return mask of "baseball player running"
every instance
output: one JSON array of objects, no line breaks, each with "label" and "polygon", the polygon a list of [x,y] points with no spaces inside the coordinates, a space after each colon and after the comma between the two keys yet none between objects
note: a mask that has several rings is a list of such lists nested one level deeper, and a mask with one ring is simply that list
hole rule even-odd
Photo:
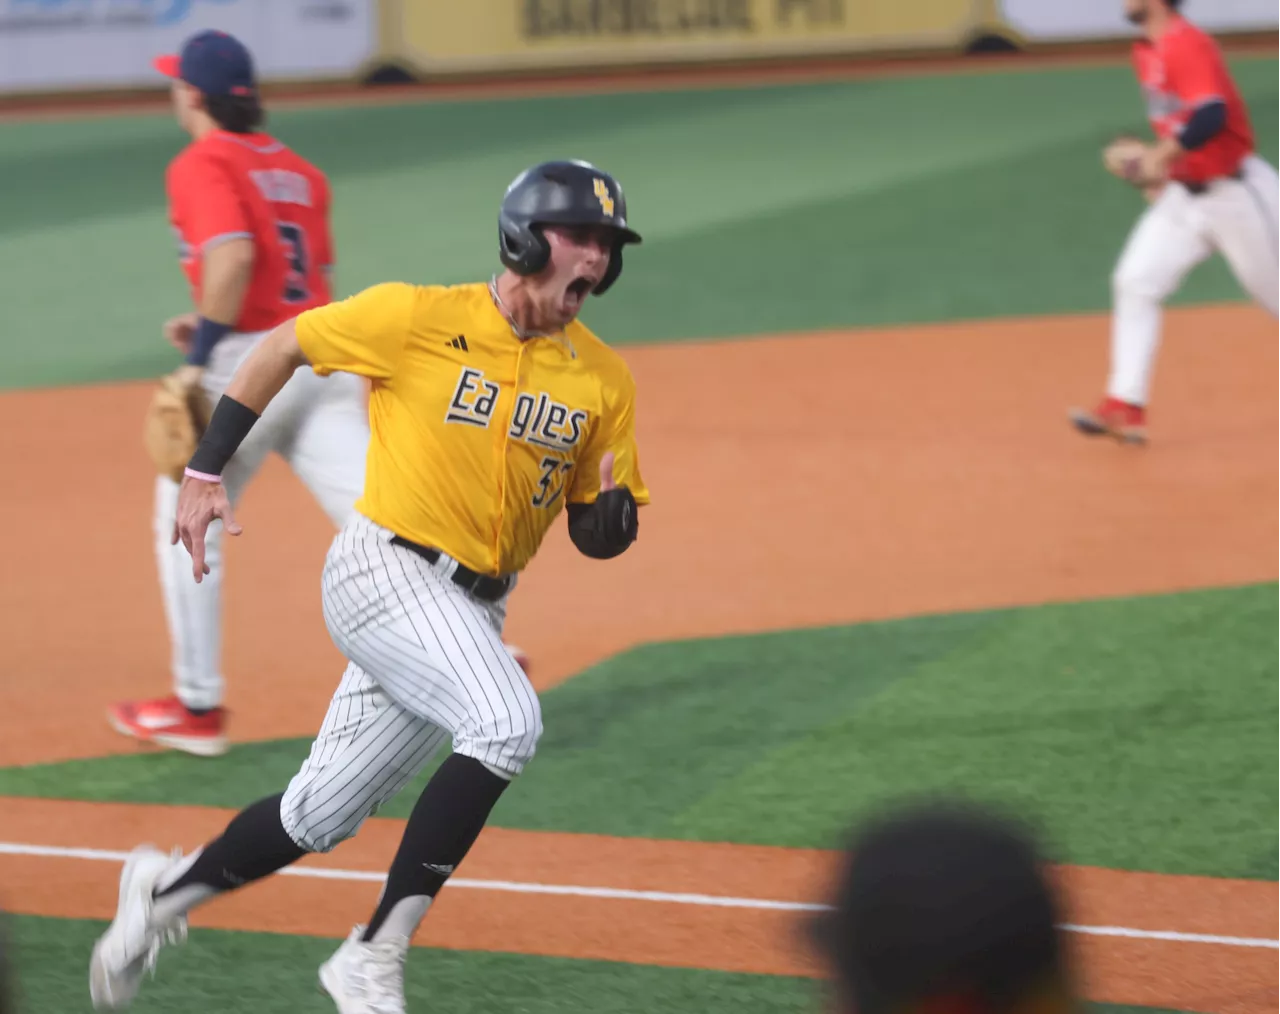
[{"label": "baseball player running", "polygon": [[1114,272],[1111,369],[1106,396],[1094,411],[1072,410],[1071,421],[1083,434],[1106,434],[1129,443],[1145,442],[1150,379],[1160,337],[1162,303],[1178,288],[1191,269],[1219,250],[1244,289],[1274,316],[1280,309],[1280,262],[1276,238],[1280,188],[1275,168],[1256,154],[1248,111],[1213,38],[1178,14],[1181,0],[1125,0],[1127,18],[1143,30],[1132,51],[1137,76],[1146,97],[1149,118],[1158,140],[1150,145],[1123,138],[1107,150],[1106,159],[1110,170],[1144,190],[1152,202],[1131,233]]},{"label": "baseball player running", "polygon": [[[259,129],[263,117],[250,54],[237,39],[217,31],[205,31],[188,40],[179,55],[159,57],[155,68],[172,79],[171,95],[177,121],[193,140],[169,165],[166,182],[171,218],[196,311],[167,321],[165,335],[185,353],[186,363],[158,388],[147,418],[147,443],[157,467],[154,514],[157,561],[172,649],[173,696],[115,704],[107,714],[119,732],[198,755],[218,755],[227,749],[220,654],[222,561],[219,530],[210,530],[205,549],[208,578],[198,585],[187,577],[189,558],[172,540],[181,474],[212,406],[238,366],[271,328],[303,311],[329,302],[333,249],[329,226],[330,190],[322,171]],[[347,521],[363,487],[368,430],[361,379],[347,374],[324,378],[308,369],[290,377],[260,422],[226,465],[222,488],[235,503],[270,451],[282,455],[338,528]]]},{"label": "baseball player running", "polygon": [[296,369],[308,364],[320,375],[344,372],[369,378],[371,435],[365,491],[328,553],[321,582],[324,613],[330,634],[349,662],[309,756],[284,792],[257,801],[232,819],[223,834],[184,859],[141,846],[124,865],[115,920],[94,947],[90,970],[91,997],[98,1008],[128,1005],[164,942],[181,938],[191,908],[339,843],[418,772],[447,737],[453,746],[412,811],[376,909],[320,968],[320,981],[342,1014],[394,1014],[404,1011],[403,966],[411,938],[438,892],[465,857],[501,794],[532,758],[542,728],[539,702],[523,671],[503,645],[501,634],[510,591],[566,503],[570,538],[583,554],[599,560],[618,556],[637,538],[637,506],[650,500],[639,470],[634,427],[634,382],[625,362],[576,319],[588,293],[603,294],[620,276],[624,244],[641,242],[628,225],[623,193],[613,177],[584,162],[551,162],[524,171],[506,191],[499,215],[501,274],[486,283],[452,286],[377,285],[341,302],[305,312],[273,330],[240,367],[220,401],[182,482],[176,536],[190,552],[196,582],[209,573],[204,533],[216,517],[230,534],[240,534],[221,475]]}]

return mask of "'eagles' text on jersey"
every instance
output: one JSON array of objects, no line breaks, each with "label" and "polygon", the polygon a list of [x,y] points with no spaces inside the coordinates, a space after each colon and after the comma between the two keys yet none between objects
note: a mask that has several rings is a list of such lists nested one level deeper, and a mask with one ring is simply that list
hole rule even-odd
[{"label": "'eagles' text on jersey", "polygon": [[475,571],[493,575],[518,572],[527,565],[565,502],[591,503],[598,494],[600,458],[613,451],[615,482],[629,487],[640,505],[650,501],[640,474],[634,424],[635,384],[625,361],[578,321],[554,336],[520,340],[494,305],[486,284],[428,287],[389,282],[299,316],[295,324],[300,347],[316,373],[349,372],[370,378],[370,440],[365,491],[355,507],[375,522],[416,543],[440,549]]}]

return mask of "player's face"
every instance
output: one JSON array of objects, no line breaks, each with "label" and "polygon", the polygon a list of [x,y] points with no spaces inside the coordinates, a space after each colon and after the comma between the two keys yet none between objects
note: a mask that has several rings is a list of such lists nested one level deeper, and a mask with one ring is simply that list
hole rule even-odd
[{"label": "player's face", "polygon": [[192,86],[183,81],[175,79],[171,84],[171,101],[174,113],[179,125],[185,129],[190,130],[193,114],[199,108],[200,92]]},{"label": "player's face", "polygon": [[551,249],[551,256],[547,267],[535,279],[536,298],[540,312],[547,322],[561,328],[576,318],[589,294],[603,277],[608,268],[614,244],[613,230],[605,226],[548,226],[543,230]]}]

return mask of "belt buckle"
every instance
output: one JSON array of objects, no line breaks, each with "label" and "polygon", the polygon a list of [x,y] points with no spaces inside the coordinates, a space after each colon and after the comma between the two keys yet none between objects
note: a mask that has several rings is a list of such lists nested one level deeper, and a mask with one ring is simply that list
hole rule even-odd
[{"label": "belt buckle", "polygon": [[508,580],[504,577],[493,577],[485,575],[481,577],[478,586],[484,586],[478,594],[483,598],[489,601],[497,601],[508,589]]},{"label": "belt buckle", "polygon": [[452,577],[453,582],[460,587],[469,592],[473,592],[480,581],[481,575],[464,567],[460,564],[456,564]]},{"label": "belt buckle", "polygon": [[492,602],[498,600],[508,590],[509,582],[506,577],[495,577],[487,575],[478,575],[473,592],[481,599]]},{"label": "belt buckle", "polygon": [[454,581],[466,591],[485,601],[495,601],[506,591],[506,582],[503,578],[493,577],[467,569],[465,574],[460,571],[454,571]]}]

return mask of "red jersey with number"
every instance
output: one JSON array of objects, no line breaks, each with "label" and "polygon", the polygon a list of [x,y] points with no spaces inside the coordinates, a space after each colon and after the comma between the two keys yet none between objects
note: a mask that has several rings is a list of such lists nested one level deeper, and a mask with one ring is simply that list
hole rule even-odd
[{"label": "red jersey with number", "polygon": [[1244,157],[1254,150],[1254,137],[1246,106],[1233,81],[1219,47],[1211,36],[1183,18],[1175,16],[1164,33],[1154,43],[1144,39],[1135,44],[1133,54],[1138,79],[1146,98],[1149,119],[1157,136],[1161,138],[1176,137],[1198,106],[1217,101],[1226,103],[1227,118],[1225,128],[1201,148],[1180,156],[1171,166],[1171,176],[1178,180],[1201,182],[1234,173]]},{"label": "red jersey with number", "polygon": [[204,255],[217,244],[239,238],[252,238],[255,250],[252,277],[235,329],[248,333],[271,329],[302,311],[330,302],[329,275],[334,257],[329,225],[330,190],[324,173],[278,141],[263,133],[239,134],[215,130],[190,144],[170,165],[166,175],[171,224],[179,241],[179,257],[197,308],[200,304]]}]

